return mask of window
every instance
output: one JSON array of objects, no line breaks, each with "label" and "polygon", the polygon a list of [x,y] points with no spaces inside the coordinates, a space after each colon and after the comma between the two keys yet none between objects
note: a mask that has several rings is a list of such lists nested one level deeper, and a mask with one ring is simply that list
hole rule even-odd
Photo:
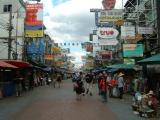
[{"label": "window", "polygon": [[3,10],[3,12],[10,12],[12,8],[12,5],[10,4],[6,5],[4,5]]}]

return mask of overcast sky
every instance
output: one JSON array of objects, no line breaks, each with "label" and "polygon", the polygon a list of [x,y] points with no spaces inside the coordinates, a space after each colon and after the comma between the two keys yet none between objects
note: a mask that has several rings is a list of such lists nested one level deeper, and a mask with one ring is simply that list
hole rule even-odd
[{"label": "overcast sky", "polygon": [[[68,42],[71,41],[81,42],[88,41],[89,39],[89,35],[95,27],[95,24],[94,13],[91,13],[90,10],[92,8],[102,8],[102,3],[101,5],[102,0],[41,0],[44,4],[44,24],[45,24],[47,29],[46,31],[51,37],[51,38],[55,40],[55,42],[62,43]],[[116,7],[114,8],[118,8],[121,9],[122,7],[122,0],[117,0]],[[80,56],[83,55],[81,51],[80,50],[81,54],[78,55],[77,51],[74,51],[76,52],[71,54],[77,55],[78,59],[80,59]],[[124,0],[125,3],[126,0]]]}]

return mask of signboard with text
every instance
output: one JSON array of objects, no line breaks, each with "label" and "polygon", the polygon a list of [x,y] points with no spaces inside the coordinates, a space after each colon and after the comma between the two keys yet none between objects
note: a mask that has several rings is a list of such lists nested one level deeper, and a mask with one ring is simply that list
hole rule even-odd
[{"label": "signboard with text", "polygon": [[144,52],[143,44],[123,44],[123,57],[143,57],[143,50]]}]

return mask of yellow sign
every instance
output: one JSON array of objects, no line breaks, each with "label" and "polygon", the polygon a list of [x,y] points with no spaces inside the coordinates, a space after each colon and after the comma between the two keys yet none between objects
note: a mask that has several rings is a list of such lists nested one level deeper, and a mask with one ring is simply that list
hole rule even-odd
[{"label": "yellow sign", "polygon": [[117,20],[119,21],[115,21],[114,24],[120,26],[122,26],[124,24],[124,20]]},{"label": "yellow sign", "polygon": [[25,30],[25,37],[32,37],[30,38],[35,37],[43,37],[44,35],[44,31],[42,30]]},{"label": "yellow sign", "polygon": [[52,50],[52,51],[57,52],[61,51],[61,48],[57,47],[53,47]]}]

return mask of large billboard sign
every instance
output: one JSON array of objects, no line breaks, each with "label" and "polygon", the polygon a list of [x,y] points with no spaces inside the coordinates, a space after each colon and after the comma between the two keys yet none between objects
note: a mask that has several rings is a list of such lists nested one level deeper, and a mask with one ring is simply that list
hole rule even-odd
[{"label": "large billboard sign", "polygon": [[26,4],[26,11],[25,26],[25,37],[43,37],[43,5],[42,3],[39,3],[35,4]]},{"label": "large billboard sign", "polygon": [[143,44],[123,44],[123,57],[143,57],[143,50],[144,52]]},{"label": "large billboard sign", "polygon": [[115,6],[116,0],[103,0],[102,3],[104,9],[106,10],[110,10],[114,8]]}]

